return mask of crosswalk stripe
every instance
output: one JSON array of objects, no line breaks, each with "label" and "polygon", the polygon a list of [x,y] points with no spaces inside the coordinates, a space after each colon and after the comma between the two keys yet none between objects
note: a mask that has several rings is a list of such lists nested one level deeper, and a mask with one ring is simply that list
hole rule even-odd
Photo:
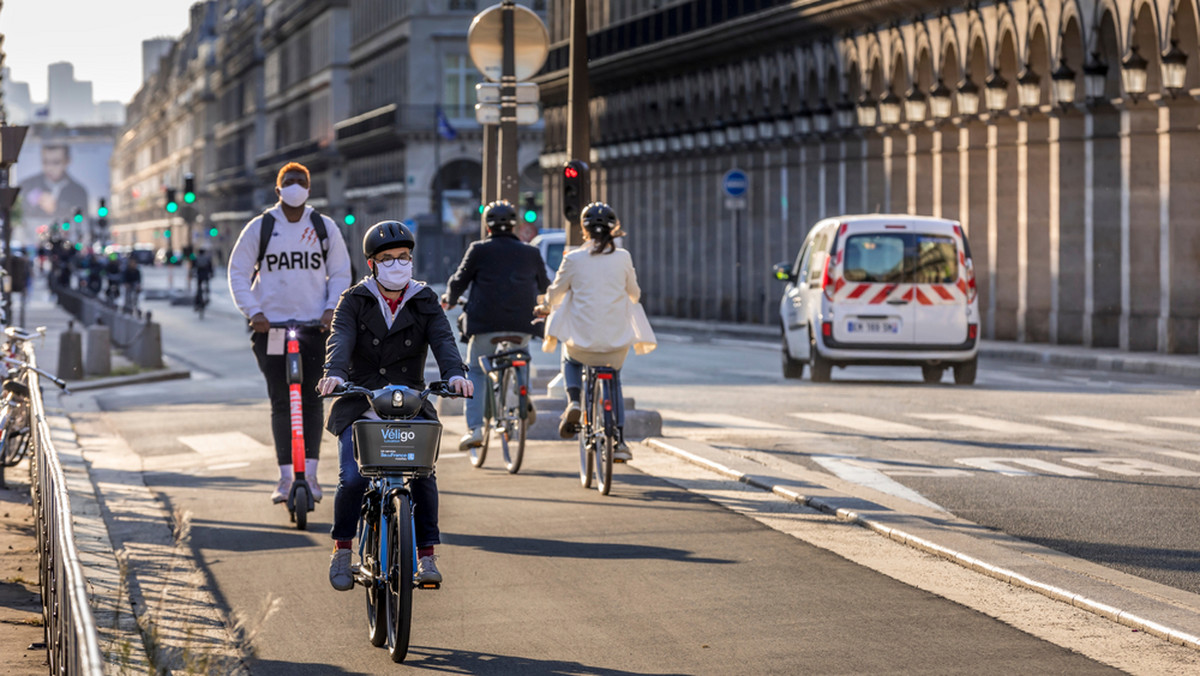
[{"label": "crosswalk stripe", "polygon": [[717,413],[706,413],[665,410],[659,410],[665,426],[674,422],[697,423],[709,427],[732,428],[742,430],[789,430],[793,429],[786,426],[729,414]]},{"label": "crosswalk stripe", "polygon": [[196,452],[206,456],[217,456],[231,453],[235,455],[256,455],[268,449],[267,445],[262,444],[243,432],[235,431],[209,434],[182,436],[178,437],[179,442],[187,446]]},{"label": "crosswalk stripe", "polygon": [[1015,422],[1007,420],[967,414],[945,413],[927,413],[925,414],[915,414],[914,417],[931,420],[947,422],[957,425],[988,431],[1015,434],[1028,434],[1051,435],[1062,434],[1062,431],[1053,428]]},{"label": "crosswalk stripe", "polygon": [[791,416],[824,424],[848,428],[861,432],[880,434],[929,434],[928,430],[902,423],[871,417],[846,413],[790,413]]},{"label": "crosswalk stripe", "polygon": [[1192,438],[1194,434],[1167,429],[1157,428],[1107,419],[1082,416],[1060,415],[1056,416],[1040,416],[1042,419],[1085,428],[1124,435],[1136,435],[1140,437],[1155,437]]}]

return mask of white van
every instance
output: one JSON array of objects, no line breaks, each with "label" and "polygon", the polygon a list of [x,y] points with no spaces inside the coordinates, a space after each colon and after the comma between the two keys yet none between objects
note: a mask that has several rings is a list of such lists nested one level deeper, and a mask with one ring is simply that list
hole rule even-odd
[{"label": "white van", "polygon": [[775,277],[788,283],[780,303],[783,373],[786,378],[801,378],[806,362],[813,382],[828,382],[833,366],[862,365],[920,365],[926,382],[939,383],[947,366],[953,368],[956,384],[972,385],[976,378],[979,322],[978,302],[970,249],[961,226],[956,221],[918,216],[877,214],[838,217],[824,220],[811,229],[794,263],[776,264]]}]

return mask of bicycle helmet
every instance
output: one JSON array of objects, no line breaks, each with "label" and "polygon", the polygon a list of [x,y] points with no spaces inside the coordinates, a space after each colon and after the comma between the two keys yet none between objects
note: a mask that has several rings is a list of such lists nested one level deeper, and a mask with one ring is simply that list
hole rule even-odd
[{"label": "bicycle helmet", "polygon": [[586,206],[581,215],[581,225],[590,235],[594,239],[609,239],[619,225],[615,211],[608,205],[602,202],[593,202]]},{"label": "bicycle helmet", "polygon": [[381,251],[398,247],[415,248],[415,237],[408,227],[397,221],[384,221],[374,224],[364,235],[362,246],[364,255],[369,259]]},{"label": "bicycle helmet", "polygon": [[493,234],[511,232],[517,224],[517,212],[513,205],[505,200],[499,200],[489,203],[485,208],[483,217],[489,232]]}]

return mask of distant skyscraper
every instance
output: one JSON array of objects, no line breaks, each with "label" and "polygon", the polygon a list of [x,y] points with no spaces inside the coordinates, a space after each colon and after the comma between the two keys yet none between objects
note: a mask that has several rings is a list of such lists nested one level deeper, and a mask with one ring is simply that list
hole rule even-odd
[{"label": "distant skyscraper", "polygon": [[73,64],[66,62],[52,63],[48,68],[48,99],[51,121],[63,122],[69,125],[90,124],[95,123],[95,110],[92,93],[92,84],[89,80],[82,82],[75,80]]},{"label": "distant skyscraper", "polygon": [[33,113],[33,106],[29,84],[24,82],[14,82],[11,78],[11,73],[9,69],[5,68],[2,76],[3,82],[4,105],[6,110],[7,120],[10,124],[22,125],[30,123]]}]

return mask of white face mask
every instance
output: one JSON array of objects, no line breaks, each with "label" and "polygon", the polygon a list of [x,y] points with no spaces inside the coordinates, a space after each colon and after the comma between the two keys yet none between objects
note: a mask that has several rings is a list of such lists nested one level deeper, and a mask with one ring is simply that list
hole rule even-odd
[{"label": "white face mask", "polygon": [[406,287],[412,277],[412,260],[393,259],[385,262],[375,261],[375,276],[380,285],[387,291],[398,291]]},{"label": "white face mask", "polygon": [[292,207],[300,207],[305,205],[309,196],[309,190],[301,185],[294,183],[280,189],[280,197],[283,203]]}]

